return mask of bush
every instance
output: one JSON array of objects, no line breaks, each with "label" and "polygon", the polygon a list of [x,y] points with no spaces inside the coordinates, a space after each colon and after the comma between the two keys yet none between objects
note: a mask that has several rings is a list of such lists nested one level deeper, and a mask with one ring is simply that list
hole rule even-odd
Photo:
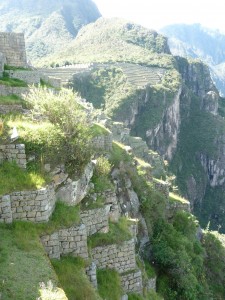
[{"label": "bush", "polygon": [[88,121],[87,116],[76,101],[77,96],[70,90],[62,90],[57,93],[50,91],[46,88],[33,88],[27,96],[25,100],[28,102],[32,109],[33,116],[40,118],[40,116],[48,120],[61,135],[58,147],[56,147],[54,154],[58,161],[57,163],[64,162],[69,172],[74,173],[74,172],[79,173],[90,159],[92,152],[90,144],[91,136],[90,129],[88,125]]}]

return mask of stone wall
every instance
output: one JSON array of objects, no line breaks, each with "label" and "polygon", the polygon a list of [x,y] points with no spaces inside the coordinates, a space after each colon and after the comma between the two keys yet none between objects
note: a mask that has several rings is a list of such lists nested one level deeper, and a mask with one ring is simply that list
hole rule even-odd
[{"label": "stone wall", "polygon": [[5,71],[8,73],[10,78],[16,78],[26,82],[26,83],[31,84],[39,84],[40,82],[41,75],[40,72],[36,71],[26,70],[8,70],[10,71]]},{"label": "stone wall", "polygon": [[11,105],[0,105],[0,114],[7,114],[13,112],[17,112],[22,113],[23,110],[22,105],[18,105],[15,104]]},{"label": "stone wall", "polygon": [[182,211],[191,212],[190,203],[191,202],[187,201],[183,200],[185,201],[168,201],[166,210],[166,214],[167,218],[173,218],[173,216],[177,213],[175,212]]},{"label": "stone wall", "polygon": [[146,285],[146,289],[149,290],[147,291],[152,290],[156,291],[156,282],[157,278],[155,276],[154,278],[150,278],[148,279]]},{"label": "stone wall", "polygon": [[90,281],[94,287],[95,288],[97,289],[98,284],[97,283],[97,269],[95,263],[92,262],[86,269],[86,273]]},{"label": "stone wall", "polygon": [[131,272],[127,274],[121,274],[121,282],[122,288],[125,293],[133,293],[142,294],[143,292],[142,276],[142,272],[140,270],[136,270],[138,271]]},{"label": "stone wall", "polygon": [[12,223],[13,219],[12,218],[12,214],[11,205],[10,196],[6,195],[1,197],[0,198],[0,223]]},{"label": "stone wall", "polygon": [[52,76],[48,76],[44,74],[42,74],[41,77],[42,80],[44,80],[44,82],[50,85],[55,88],[61,88],[62,86],[62,80],[59,78],[54,77]]},{"label": "stone wall", "polygon": [[27,87],[16,87],[4,85],[0,84],[0,96],[5,96],[16,95],[20,97],[23,95],[25,95],[29,92],[29,88]]},{"label": "stone wall", "polygon": [[21,144],[9,144],[7,145],[0,145],[0,164],[4,161],[11,161],[9,162],[15,161],[18,165],[19,166],[24,169],[26,168],[26,162],[27,164],[25,150],[25,145]]},{"label": "stone wall", "polygon": [[7,65],[19,67],[26,67],[27,65],[25,46],[24,34],[22,33],[12,33],[0,32],[0,52],[5,56],[6,62]]},{"label": "stone wall", "polygon": [[4,65],[6,61],[4,54],[1,52],[0,53],[0,77],[4,76],[3,75],[4,69]]},{"label": "stone wall", "polygon": [[92,139],[92,144],[95,149],[98,149],[106,151],[111,151],[112,149],[112,142],[113,138],[112,134],[109,133],[109,134],[98,135]]},{"label": "stone wall", "polygon": [[97,268],[102,269],[109,268],[117,270],[119,273],[123,273],[132,270],[136,269],[135,252],[135,242],[133,238],[132,240],[123,242],[122,244],[116,244],[100,247],[93,248],[91,251],[91,255],[93,260],[97,267]]},{"label": "stone wall", "polygon": [[82,211],[81,213],[81,217],[82,223],[84,223],[86,227],[88,236],[92,235],[97,232],[107,233],[109,230],[109,222],[108,224],[109,217],[110,205],[104,206],[106,207],[95,209]]},{"label": "stone wall", "polygon": [[48,186],[48,187],[33,191],[26,191],[14,192],[8,195],[0,196],[0,222],[10,223],[14,220],[19,220],[35,222],[47,222],[52,214],[54,210],[55,206],[55,192],[53,186]]},{"label": "stone wall", "polygon": [[54,258],[58,259],[63,255],[71,254],[74,256],[79,256],[85,258],[83,259],[88,259],[87,236],[86,228],[84,224],[81,225],[77,226],[66,229],[62,229],[50,235],[46,235],[41,237],[42,244],[44,245],[46,251],[50,258]]}]

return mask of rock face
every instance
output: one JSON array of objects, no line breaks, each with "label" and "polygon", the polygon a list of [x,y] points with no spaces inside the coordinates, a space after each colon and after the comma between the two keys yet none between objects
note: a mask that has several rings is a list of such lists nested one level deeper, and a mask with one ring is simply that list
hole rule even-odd
[{"label": "rock face", "polygon": [[59,188],[56,195],[58,199],[72,206],[81,202],[81,200],[85,197],[87,193],[89,188],[89,184],[90,180],[93,175],[94,163],[90,162],[86,167],[81,177],[77,181],[73,181],[69,179],[64,183],[62,187]]}]

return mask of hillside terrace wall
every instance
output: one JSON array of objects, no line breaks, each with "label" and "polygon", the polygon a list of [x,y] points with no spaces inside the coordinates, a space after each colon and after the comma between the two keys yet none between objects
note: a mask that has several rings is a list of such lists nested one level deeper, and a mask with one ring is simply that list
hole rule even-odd
[{"label": "hillside terrace wall", "polygon": [[98,232],[107,233],[109,230],[109,223],[108,221],[109,219],[110,205],[104,206],[106,207],[95,209],[82,211],[81,213],[81,217],[82,223],[84,223],[86,227],[87,233],[88,236],[93,235],[93,234]]},{"label": "hillside terrace wall", "polygon": [[81,223],[81,225],[73,227],[66,229],[62,229],[50,235],[46,235],[41,237],[42,243],[46,251],[50,258],[54,258],[59,259],[63,255],[71,254],[74,256],[79,256],[87,260],[88,256],[87,239],[87,234],[85,225]]},{"label": "hillside terrace wall", "polygon": [[0,85],[0,96],[5,96],[16,95],[20,97],[22,97],[22,95],[26,95],[29,91],[29,88],[27,87],[17,87],[9,86],[1,84]]},{"label": "hillside terrace wall", "polygon": [[131,240],[123,242],[122,244],[116,244],[100,247],[93,248],[91,251],[91,256],[93,260],[93,261],[99,269],[105,269],[107,268],[114,269],[120,273],[123,273],[136,269],[135,252],[135,243],[134,239],[131,239]]},{"label": "hillside terrace wall", "polygon": [[100,135],[93,138],[92,141],[93,148],[98,149],[100,149],[106,151],[111,151],[112,149],[112,145],[113,135],[111,134],[106,134],[104,135]]},{"label": "hillside terrace wall", "polygon": [[125,293],[133,293],[142,294],[143,292],[142,276],[142,272],[140,270],[136,270],[136,271],[128,273],[129,274],[122,274],[120,275],[122,288]]},{"label": "hillside terrace wall", "polygon": [[10,71],[5,71],[8,73],[10,78],[14,78],[19,79],[26,82],[28,84],[39,84],[40,82],[41,74],[36,69],[35,71],[29,70],[8,70]]},{"label": "hillside terrace wall", "polygon": [[47,222],[54,211],[56,199],[55,195],[54,186],[50,186],[38,190],[30,191],[24,191],[14,192],[8,195],[0,196],[0,223],[10,223],[14,220],[18,220],[36,222]]},{"label": "hillside terrace wall", "polygon": [[26,165],[27,161],[26,160],[25,145],[21,144],[10,144],[6,145],[0,145],[0,164],[4,161],[11,161],[9,162],[15,161],[21,168],[26,169]]},{"label": "hillside terrace wall", "polygon": [[0,114],[7,114],[13,112],[17,112],[21,113],[23,112],[23,108],[22,105],[12,104],[14,105],[1,105],[0,103]]},{"label": "hillside terrace wall", "polygon": [[5,62],[7,65],[19,67],[26,67],[27,65],[25,46],[24,34],[22,33],[12,33],[0,32],[0,51],[5,57]]}]

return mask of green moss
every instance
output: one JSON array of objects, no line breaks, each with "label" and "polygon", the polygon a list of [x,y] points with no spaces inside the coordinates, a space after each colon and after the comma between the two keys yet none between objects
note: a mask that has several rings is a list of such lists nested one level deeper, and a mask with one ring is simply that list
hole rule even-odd
[{"label": "green moss", "polygon": [[99,291],[100,296],[105,300],[112,300],[110,299],[116,300],[120,300],[123,293],[122,292],[121,283],[119,274],[114,270],[106,269],[104,270],[97,270],[98,292]]},{"label": "green moss", "polygon": [[4,70],[13,70],[17,71],[15,70],[24,71],[32,71],[32,69],[30,68],[22,67],[18,67],[12,66],[5,64],[4,66]]}]

